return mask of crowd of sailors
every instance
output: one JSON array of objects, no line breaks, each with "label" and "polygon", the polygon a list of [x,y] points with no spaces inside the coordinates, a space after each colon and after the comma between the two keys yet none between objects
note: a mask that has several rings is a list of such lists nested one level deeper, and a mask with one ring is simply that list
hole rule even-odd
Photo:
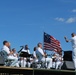
[{"label": "crowd of sailors", "polygon": [[[4,55],[3,58],[5,59],[5,63],[4,66],[17,67],[23,67],[27,68],[25,67],[32,68],[44,68],[51,69],[52,68],[57,69],[61,69],[62,64],[63,66],[63,62],[62,51],[61,50],[55,49],[53,50],[52,57],[50,57],[47,53],[46,55],[46,51],[45,53],[43,49],[42,46],[43,48],[42,43],[38,43],[37,46],[38,47],[34,47],[33,54],[31,54],[29,49],[28,45],[25,45],[25,47],[23,47],[21,51],[18,53],[17,52],[15,48],[11,49],[10,48],[11,44],[10,46],[10,42],[6,41],[3,41],[3,47],[0,53],[2,53],[3,51]],[[28,55],[32,55],[29,57],[20,57],[20,53],[23,52],[30,54]]]}]

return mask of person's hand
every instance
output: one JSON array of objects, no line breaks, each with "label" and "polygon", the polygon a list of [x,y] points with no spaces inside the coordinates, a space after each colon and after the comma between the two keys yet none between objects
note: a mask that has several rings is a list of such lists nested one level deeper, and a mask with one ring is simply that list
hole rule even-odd
[{"label": "person's hand", "polygon": [[65,37],[64,35],[64,39],[67,39],[66,35]]},{"label": "person's hand", "polygon": [[57,49],[54,49],[55,52],[57,52]]},{"label": "person's hand", "polygon": [[9,52],[12,54],[13,54],[13,51]]},{"label": "person's hand", "polygon": [[18,52],[16,55],[18,56]]},{"label": "person's hand", "polygon": [[66,36],[64,38],[66,42],[70,42],[69,41]]}]

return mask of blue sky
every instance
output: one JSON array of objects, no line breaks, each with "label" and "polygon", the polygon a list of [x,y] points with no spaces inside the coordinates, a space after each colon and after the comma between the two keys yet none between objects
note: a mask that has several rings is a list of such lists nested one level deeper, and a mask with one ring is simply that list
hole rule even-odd
[{"label": "blue sky", "polygon": [[11,42],[11,46],[12,48],[16,48],[18,52],[18,49],[19,51],[21,45],[23,45],[28,44],[31,51],[31,52],[33,51],[33,47],[37,45],[38,42],[43,42],[43,33],[44,31],[48,33],[53,36],[61,42],[62,49],[65,50],[71,50],[71,44],[69,43],[67,44],[64,40],[64,36],[68,36],[66,37],[71,38],[70,34],[73,32],[76,32],[76,0],[1,0],[0,3],[0,47],[2,47],[2,44],[3,40],[7,40]]}]

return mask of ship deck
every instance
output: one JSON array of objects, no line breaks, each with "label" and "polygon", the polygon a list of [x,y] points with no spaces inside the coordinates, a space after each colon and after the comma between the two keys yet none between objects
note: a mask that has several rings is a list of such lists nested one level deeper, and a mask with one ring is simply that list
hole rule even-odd
[{"label": "ship deck", "polygon": [[51,70],[47,69],[42,69],[28,68],[22,68],[10,67],[0,66],[0,75],[75,75],[76,71],[70,70],[59,70],[49,69]]}]

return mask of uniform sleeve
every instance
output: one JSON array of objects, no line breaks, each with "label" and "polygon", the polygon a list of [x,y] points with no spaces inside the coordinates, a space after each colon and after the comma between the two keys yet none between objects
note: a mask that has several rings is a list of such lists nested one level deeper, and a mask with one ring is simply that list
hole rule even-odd
[{"label": "uniform sleeve", "polygon": [[44,56],[44,54],[43,50],[39,48],[39,52]]},{"label": "uniform sleeve", "polygon": [[33,56],[36,57],[36,52],[35,53],[34,51]]},{"label": "uniform sleeve", "polygon": [[73,38],[69,39],[69,42],[72,42],[73,40]]},{"label": "uniform sleeve", "polygon": [[5,47],[3,47],[3,50],[7,52],[7,54],[10,54],[9,48]]},{"label": "uniform sleeve", "polygon": [[28,50],[29,55],[30,54],[30,50]]}]

